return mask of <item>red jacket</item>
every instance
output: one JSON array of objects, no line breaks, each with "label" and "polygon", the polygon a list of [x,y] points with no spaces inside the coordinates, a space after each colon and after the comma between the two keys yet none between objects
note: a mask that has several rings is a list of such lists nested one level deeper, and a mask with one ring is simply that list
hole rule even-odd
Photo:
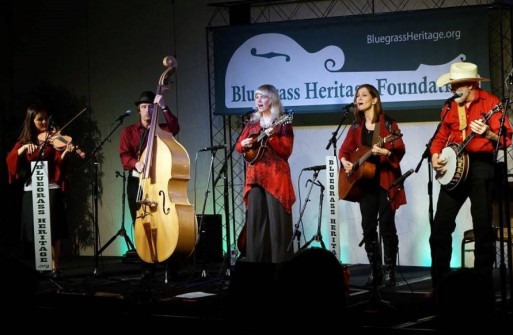
[{"label": "red jacket", "polygon": [[[405,153],[405,146],[402,137],[392,142],[385,143],[383,147],[393,152],[390,157],[379,155],[379,175],[380,185],[383,189],[388,190],[393,181],[401,176],[400,162]],[[350,127],[346,137],[339,151],[339,160],[343,157],[348,160],[351,153],[355,152],[358,148],[362,147],[362,131],[365,126],[365,120],[362,120],[360,124],[354,123]],[[389,198],[395,197],[391,205],[392,211],[407,203],[404,188],[396,195],[399,185],[389,190]],[[390,134],[385,122],[385,114],[381,112],[380,119],[380,137],[383,138]],[[396,132],[400,131],[396,122],[392,120],[391,125],[391,129]]]},{"label": "red jacket", "polygon": [[[27,151],[20,156],[19,157],[17,151],[23,145],[19,142],[17,142],[7,156],[6,160],[8,169],[9,183],[11,183],[19,178],[28,178],[31,171],[30,162],[36,161],[39,155],[39,150],[37,150],[33,153],[30,156]],[[61,190],[65,191],[65,176],[69,166],[62,160],[61,153],[50,146],[46,146],[44,152],[44,160],[48,162],[49,183],[58,183],[61,187]]]},{"label": "red jacket", "polygon": [[[257,161],[252,165],[247,164],[246,175],[246,183],[244,191],[244,202],[248,202],[247,196],[252,186],[256,184],[262,187],[276,198],[284,207],[288,213],[291,213],[292,206],[295,201],[295,195],[292,183],[291,176],[290,167],[287,161],[291,154],[293,149],[293,142],[294,136],[291,124],[283,124],[274,127],[274,135],[269,138],[267,146],[261,159]],[[238,152],[242,153],[245,150],[240,143],[251,134],[258,134],[261,128],[259,121],[247,123],[235,147]]]},{"label": "red jacket", "polygon": [[[457,102],[451,102],[451,106],[444,119],[441,126],[432,143],[430,150],[432,155],[436,153],[441,153],[442,149],[451,143],[461,144],[463,141],[462,132],[459,128],[460,124],[458,114]],[[497,97],[479,88],[474,99],[466,110],[466,117],[467,127],[466,132],[467,136],[471,133],[470,124],[473,120],[481,119],[500,102]],[[468,152],[493,152],[495,148],[496,143],[485,138],[484,136],[476,134],[464,149]],[[493,114],[488,121],[491,131],[498,135],[502,108],[500,112]],[[505,123],[507,139],[506,143],[508,147],[511,143],[512,129],[508,117],[505,117]],[[445,114],[445,110],[442,110],[441,118]],[[501,137],[501,145],[503,142],[502,135]]]}]

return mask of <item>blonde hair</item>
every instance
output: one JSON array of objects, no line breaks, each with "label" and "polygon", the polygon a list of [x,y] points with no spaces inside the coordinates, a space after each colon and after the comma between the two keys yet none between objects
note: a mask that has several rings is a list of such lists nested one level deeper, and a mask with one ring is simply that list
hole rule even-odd
[{"label": "blonde hair", "polygon": [[[254,98],[256,99],[257,94],[268,96],[271,100],[271,105],[270,109],[271,115],[271,120],[275,120],[278,117],[283,114],[283,106],[281,102],[278,90],[272,85],[268,84],[264,84],[257,88],[254,94]],[[262,117],[261,113],[253,113],[251,117],[251,121],[259,121]]]}]

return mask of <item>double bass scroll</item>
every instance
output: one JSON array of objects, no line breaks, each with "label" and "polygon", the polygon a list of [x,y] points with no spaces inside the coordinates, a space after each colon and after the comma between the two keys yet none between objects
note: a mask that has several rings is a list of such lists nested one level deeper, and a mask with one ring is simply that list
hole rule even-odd
[{"label": "double bass scroll", "polygon": [[[137,203],[141,205],[137,212],[135,223],[135,242],[137,253],[143,261],[150,263],[163,262],[173,255],[188,257],[194,250],[198,232],[195,212],[187,197],[187,183],[190,178],[190,160],[187,151],[174,137],[172,133],[162,130],[158,125],[159,105],[155,104],[150,123],[146,145],[140,159],[144,164],[144,169],[140,175],[140,191],[137,197]],[[167,84],[177,65],[176,59],[171,56],[166,56],[163,62],[166,68],[160,77],[157,89],[157,94],[161,94],[168,88]]]}]

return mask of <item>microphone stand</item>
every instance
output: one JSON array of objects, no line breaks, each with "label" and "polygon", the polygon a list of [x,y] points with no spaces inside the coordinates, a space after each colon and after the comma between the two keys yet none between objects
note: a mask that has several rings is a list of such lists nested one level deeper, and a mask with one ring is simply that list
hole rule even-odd
[{"label": "microphone stand", "polygon": [[98,201],[99,197],[98,182],[98,157],[100,149],[102,148],[106,141],[110,140],[112,135],[120,126],[123,122],[123,119],[120,119],[117,124],[91,153],[87,161],[92,160],[93,164],[93,168],[94,174],[92,190],[93,190],[93,218],[94,240],[94,265],[93,276],[100,276],[99,265],[99,249],[99,236],[98,213]]},{"label": "microphone stand", "polygon": [[[204,200],[198,229],[199,231],[198,237],[196,241],[195,248],[199,246],[199,243],[201,239],[202,234],[203,224],[205,213],[207,199],[209,193],[210,183],[212,179],[213,169],[214,158],[218,149],[219,148],[213,148],[215,149],[210,149],[211,155],[207,184],[204,196]],[[203,256],[203,268],[201,273],[201,277],[207,277],[206,262],[207,264],[206,257],[206,248],[203,248],[202,252]],[[213,186],[216,187],[217,179]]]},{"label": "microphone stand", "polygon": [[[237,140],[231,148],[228,154],[225,149],[225,156],[223,164],[213,184],[213,190],[221,178],[223,178],[223,197],[225,217],[226,243],[226,248],[225,261],[230,259],[231,255],[231,236],[229,224],[229,210],[228,206],[229,202],[228,192],[227,169],[228,157],[231,157],[237,143]],[[226,274],[228,276],[230,276],[230,268],[228,267]]]},{"label": "microphone stand", "polygon": [[428,160],[427,161],[428,173],[428,185],[427,189],[429,200],[429,218],[430,226],[432,226],[434,218],[433,215],[433,172],[432,163],[430,158],[431,156],[430,151],[431,145],[435,137],[439,131],[443,122],[449,111],[451,107],[451,102],[446,103],[446,109],[444,114],[435,131],[430,139],[426,145],[426,148],[415,170],[415,173],[418,173],[424,159]]},{"label": "microphone stand", "polygon": [[[314,170],[313,179],[314,180],[308,180],[306,184],[311,183],[306,199],[297,222],[295,225],[295,228],[288,246],[286,251],[289,251],[292,246],[295,237],[297,240],[298,250],[303,250],[300,246],[300,241],[301,233],[299,230],[300,223],[302,222],[302,218],[305,211],[307,205],[310,200],[309,198],[313,187],[315,185],[321,186],[322,187],[321,191],[321,195],[322,197],[322,192],[324,188],[320,183],[316,182],[320,170]],[[322,201],[321,203],[321,211],[322,209]],[[319,217],[319,221],[321,219],[320,215]],[[324,249],[326,248],[323,245]],[[320,232],[319,235],[320,237]],[[316,237],[315,235],[314,238]]]},{"label": "microphone stand", "polygon": [[127,247],[129,251],[134,251],[135,249],[134,245],[130,239],[126,232],[125,225],[125,220],[124,216],[125,212],[126,187],[126,180],[127,178],[125,172],[121,173],[118,171],[116,171],[116,178],[121,176],[122,180],[122,208],[121,227],[117,233],[98,251],[98,255],[101,255],[106,248],[119,236],[123,237],[125,241]]},{"label": "microphone stand", "polygon": [[[332,136],[330,139],[326,148],[326,150],[329,150],[330,146],[333,145],[333,156],[337,157],[337,142],[338,132],[340,129],[342,125],[346,120],[349,114],[349,109],[344,108],[345,110],[341,120],[335,132],[332,132]],[[337,159],[337,163],[338,165],[338,161]]]},{"label": "microphone stand", "polygon": [[29,176],[28,177],[26,182],[25,185],[29,185],[34,172],[37,166],[44,158],[44,149],[48,146],[51,136],[49,130],[47,133],[47,136],[44,141],[39,147],[39,151],[38,156],[36,159],[34,166],[31,171]]},{"label": "microphone stand", "polygon": [[[500,180],[498,180],[499,184],[499,223],[500,263],[500,279],[501,301],[504,311],[507,311],[507,283],[509,279],[510,294],[510,302],[512,298],[511,288],[513,288],[512,261],[512,257],[508,257],[509,278],[508,278],[506,272],[504,243],[506,242],[507,251],[507,255],[510,256],[512,251],[511,225],[510,224],[511,216],[509,204],[510,203],[509,192],[507,157],[507,146],[503,145],[503,155],[504,163],[499,165],[502,166],[501,172],[499,172]],[[497,158],[502,136],[503,142],[506,145],[507,133],[504,126],[506,113],[509,103],[509,98],[503,98],[504,109],[500,119],[500,124],[497,143],[494,152],[493,162],[497,162]],[[504,233],[507,228],[507,234]],[[506,241],[506,235],[508,237]]]},{"label": "microphone stand", "polygon": [[[310,182],[314,185],[320,186],[320,194],[319,205],[318,220],[317,231],[315,235],[304,245],[298,250],[300,251],[305,249],[314,241],[315,241],[319,242],[324,250],[326,250],[326,247],[322,239],[321,228],[322,217],[323,199],[325,187],[323,185],[320,181],[314,182],[316,181],[308,180],[307,183]],[[318,172],[318,169],[314,171]],[[306,201],[305,204],[306,206]]]}]

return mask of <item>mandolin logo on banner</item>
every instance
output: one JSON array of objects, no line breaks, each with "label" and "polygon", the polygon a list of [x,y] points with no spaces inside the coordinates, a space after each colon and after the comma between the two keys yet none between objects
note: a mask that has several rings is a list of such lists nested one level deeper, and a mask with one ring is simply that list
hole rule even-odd
[{"label": "mandolin logo on banner", "polygon": [[488,78],[488,44],[487,21],[482,9],[470,8],[456,10],[422,11],[397,14],[317,19],[243,26],[215,28],[214,33],[216,99],[216,114],[238,114],[252,108],[254,90],[262,84],[272,84],[279,89],[282,103],[296,112],[338,112],[341,106],[352,102],[358,85],[366,83],[371,84],[379,90],[384,106],[390,108],[411,109],[441,107],[443,101],[452,95],[448,87],[436,87],[436,79],[441,75],[448,72],[452,62],[469,61],[477,64],[481,75]]}]

